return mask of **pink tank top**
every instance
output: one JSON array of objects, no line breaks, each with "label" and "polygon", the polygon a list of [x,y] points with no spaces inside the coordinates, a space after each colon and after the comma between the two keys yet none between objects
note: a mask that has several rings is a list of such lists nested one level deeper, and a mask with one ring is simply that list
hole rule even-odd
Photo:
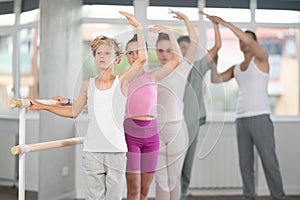
[{"label": "pink tank top", "polygon": [[125,118],[128,118],[140,116],[151,116],[156,117],[157,115],[157,86],[150,74],[145,72],[145,73],[140,76],[137,77],[129,84],[127,93],[127,97]]}]

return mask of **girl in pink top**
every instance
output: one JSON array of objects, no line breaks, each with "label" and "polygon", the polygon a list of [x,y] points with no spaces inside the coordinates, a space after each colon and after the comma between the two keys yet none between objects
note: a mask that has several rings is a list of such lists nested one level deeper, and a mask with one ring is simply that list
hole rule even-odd
[{"label": "girl in pink top", "polygon": [[[124,123],[125,136],[128,149],[127,158],[127,170],[126,174],[127,184],[127,199],[147,199],[147,196],[151,182],[152,182],[157,163],[159,148],[159,140],[156,116],[157,94],[157,88],[156,83],[172,72],[181,62],[182,58],[178,44],[170,29],[157,25],[150,28],[150,32],[158,33],[162,32],[170,36],[171,41],[172,51],[174,55],[173,59],[166,63],[162,68],[158,68],[150,72],[145,72],[142,65],[132,69],[124,76],[124,81],[121,86],[123,91],[127,95],[126,112]],[[145,42],[143,37],[142,28],[139,22],[135,19],[133,15],[126,13],[122,13],[131,24],[137,28],[137,34],[126,44],[126,53],[128,61],[130,65],[140,59],[142,54],[147,54]]]}]

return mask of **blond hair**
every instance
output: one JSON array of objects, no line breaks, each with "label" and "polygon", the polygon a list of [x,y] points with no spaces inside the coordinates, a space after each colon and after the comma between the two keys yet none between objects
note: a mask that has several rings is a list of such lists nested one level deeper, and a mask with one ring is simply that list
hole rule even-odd
[{"label": "blond hair", "polygon": [[110,38],[102,35],[97,37],[91,42],[91,51],[93,52],[93,56],[95,56],[96,51],[99,46],[105,44],[109,46],[112,46],[114,49],[117,56],[120,56],[122,53],[122,49],[121,51],[120,45],[116,39]]}]

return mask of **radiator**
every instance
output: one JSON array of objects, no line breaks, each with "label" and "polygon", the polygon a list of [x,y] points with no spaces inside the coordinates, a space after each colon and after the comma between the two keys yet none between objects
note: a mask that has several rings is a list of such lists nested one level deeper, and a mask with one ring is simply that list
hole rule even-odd
[{"label": "radiator", "polygon": [[190,188],[211,189],[230,189],[241,188],[242,184],[238,160],[237,144],[235,132],[234,128],[234,124],[224,127],[222,123],[214,123],[212,126],[211,123],[201,127],[201,128],[196,151],[195,158],[192,170],[192,178]]}]

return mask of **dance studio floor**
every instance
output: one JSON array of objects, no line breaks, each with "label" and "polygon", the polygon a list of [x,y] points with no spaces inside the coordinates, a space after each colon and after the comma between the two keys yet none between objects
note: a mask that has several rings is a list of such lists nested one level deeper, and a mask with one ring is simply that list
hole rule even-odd
[{"label": "dance studio floor", "polygon": [[[18,198],[18,189],[14,187],[6,187],[0,186],[0,200],[17,200]],[[189,197],[185,200],[242,200],[242,197],[240,196],[199,196],[195,197]],[[37,200],[37,193],[35,192],[26,192],[25,200]],[[289,196],[285,199],[288,200],[300,200],[300,196]],[[267,197],[258,197],[257,200],[268,200],[271,198]],[[151,200],[155,200],[152,198],[148,199]],[[68,200],[72,200],[70,199],[65,199]]]}]

